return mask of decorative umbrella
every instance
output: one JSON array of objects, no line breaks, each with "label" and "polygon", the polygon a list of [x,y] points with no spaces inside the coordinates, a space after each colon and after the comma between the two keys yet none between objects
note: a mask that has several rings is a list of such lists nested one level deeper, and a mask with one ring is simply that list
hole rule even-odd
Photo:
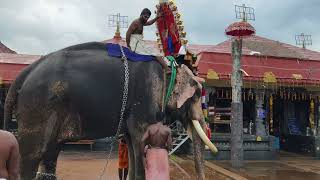
[{"label": "decorative umbrella", "polygon": [[237,22],[233,23],[227,27],[226,31],[225,29],[225,34],[230,36],[237,37],[243,37],[252,35],[256,32],[255,31],[254,27],[247,22],[245,21],[240,21],[242,22]]}]

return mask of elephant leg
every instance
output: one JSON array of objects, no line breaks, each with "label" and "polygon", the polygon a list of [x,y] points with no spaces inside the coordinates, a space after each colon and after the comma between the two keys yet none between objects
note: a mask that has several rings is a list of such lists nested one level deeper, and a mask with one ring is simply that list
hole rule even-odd
[{"label": "elephant leg", "polygon": [[133,146],[131,141],[131,137],[128,137],[126,141],[127,141],[129,154],[128,153],[129,157],[129,180],[135,180],[135,162],[134,153]]},{"label": "elephant leg", "polygon": [[58,156],[61,149],[61,146],[59,145],[53,145],[55,146],[51,146],[48,150],[43,156],[43,158],[40,164],[36,178],[36,180],[55,180],[57,179],[56,174],[56,168]]},{"label": "elephant leg", "polygon": [[20,115],[24,118],[19,125],[18,132],[18,137],[20,149],[21,159],[21,180],[31,180],[35,178],[38,167],[40,162],[48,150],[51,149],[53,142],[56,142],[55,138],[57,137],[57,121],[58,117],[56,112],[53,112],[43,121],[45,123],[35,126],[31,126],[27,123],[32,121],[30,120],[37,118],[42,118],[40,117],[33,117],[33,112],[25,113]]},{"label": "elephant leg", "polygon": [[205,174],[203,166],[204,164],[203,154],[204,150],[204,146],[200,138],[197,134],[196,130],[192,127],[192,133],[193,143],[193,147],[194,159],[196,172],[198,177],[196,178],[199,180],[204,180],[205,178]]},{"label": "elephant leg", "polygon": [[145,155],[143,153],[142,155],[140,143],[141,136],[136,136],[138,137],[134,139],[132,143],[133,145],[134,156],[135,160],[134,165],[135,163],[135,180],[144,180],[145,178],[145,173],[143,164],[142,159],[143,161],[142,157]]},{"label": "elephant leg", "polygon": [[[20,165],[20,172],[21,180],[32,180],[36,176],[36,172],[38,168],[43,153],[41,153],[41,147],[37,145],[35,145],[40,143],[38,134],[23,134],[19,132],[19,145],[21,158]],[[27,143],[30,142],[32,143]]]}]

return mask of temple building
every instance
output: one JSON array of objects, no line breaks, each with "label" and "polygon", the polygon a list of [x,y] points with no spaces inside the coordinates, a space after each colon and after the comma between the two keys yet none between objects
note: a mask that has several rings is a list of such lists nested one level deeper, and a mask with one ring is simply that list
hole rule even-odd
[{"label": "temple building", "polygon": [[[244,159],[276,159],[279,150],[308,154],[320,157],[320,120],[320,52],[313,51],[257,36],[253,36],[243,40],[242,72],[244,81],[242,93],[243,107]],[[206,79],[203,102],[207,121],[213,133],[211,139],[216,144],[219,151],[218,156],[212,156],[208,153],[207,158],[224,159],[230,159],[230,131],[231,109],[231,73],[232,69],[231,48],[231,39],[216,45],[188,45],[188,51],[198,57],[190,62],[196,69],[198,75]],[[42,56],[18,54],[0,43],[0,64],[1,90],[1,101],[3,106],[7,89],[24,67],[39,59]],[[125,39],[118,34],[111,39],[102,42],[106,43],[118,43],[125,46]],[[151,46],[158,50],[157,41],[146,41]]]}]

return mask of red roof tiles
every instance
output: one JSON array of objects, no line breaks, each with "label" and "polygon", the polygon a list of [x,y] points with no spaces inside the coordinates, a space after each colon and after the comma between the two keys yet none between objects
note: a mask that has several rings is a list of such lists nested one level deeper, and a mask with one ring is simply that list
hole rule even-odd
[{"label": "red roof tiles", "polygon": [[[243,40],[243,50],[242,50],[244,55],[251,55],[255,53],[259,53],[262,56],[280,57],[287,58],[292,58],[306,60],[319,60],[320,62],[320,52],[318,52],[298,47],[277,41],[272,40],[264,38],[259,36],[253,35]],[[231,40],[229,39],[215,46],[213,46],[203,51],[207,52],[228,53],[230,54],[231,52]]]},{"label": "red roof tiles", "polygon": [[[242,68],[250,75],[243,77],[246,79],[261,80],[266,72],[273,72],[278,79],[290,81],[312,83],[320,83],[320,52],[312,51],[276,41],[257,36],[254,36],[244,39],[243,48]],[[189,45],[188,48],[192,53],[199,54],[198,63],[200,75],[206,77],[208,70],[211,69],[217,72],[220,78],[230,78],[232,66],[230,50],[231,52],[231,40],[228,40],[217,45]],[[27,65],[39,59],[41,56],[32,55],[14,54],[10,53],[0,53],[0,76],[6,81],[10,81],[14,80],[16,75]],[[124,46],[127,46],[124,38],[116,37],[102,42],[107,43],[119,43]],[[157,42],[155,41],[146,40],[146,43],[157,49]],[[293,74],[301,75],[302,80],[298,80],[293,77]]]},{"label": "red roof tiles", "polygon": [[4,45],[4,44],[0,42],[0,53],[9,53],[16,54],[16,52],[10,49]]}]

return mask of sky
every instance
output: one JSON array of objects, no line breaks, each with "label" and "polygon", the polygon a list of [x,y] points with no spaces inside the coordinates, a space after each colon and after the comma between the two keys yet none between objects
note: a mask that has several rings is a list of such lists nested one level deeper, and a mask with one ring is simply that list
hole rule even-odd
[{"label": "sky", "polygon": [[[108,15],[119,13],[124,16],[128,16],[129,23],[136,18],[138,18],[142,9],[149,8],[153,13],[158,0],[0,0],[0,41],[10,48],[20,53],[27,54],[36,54],[43,55],[63,48],[71,45],[93,41],[101,41],[112,38],[115,31],[115,27],[108,27]],[[240,21],[235,18],[234,5],[239,5],[246,4],[246,6],[253,7],[255,11],[255,21],[249,21],[255,27],[257,35],[289,44],[295,45],[295,35],[302,33],[312,35],[312,45],[306,48],[320,52],[320,0],[175,0],[179,11],[182,15],[183,24],[187,33],[187,38],[191,44],[215,45],[228,39],[224,34],[224,30],[231,22]],[[155,40],[156,27],[153,25],[144,28],[144,38],[150,40]],[[124,27],[120,33],[124,37],[126,30]]]}]

